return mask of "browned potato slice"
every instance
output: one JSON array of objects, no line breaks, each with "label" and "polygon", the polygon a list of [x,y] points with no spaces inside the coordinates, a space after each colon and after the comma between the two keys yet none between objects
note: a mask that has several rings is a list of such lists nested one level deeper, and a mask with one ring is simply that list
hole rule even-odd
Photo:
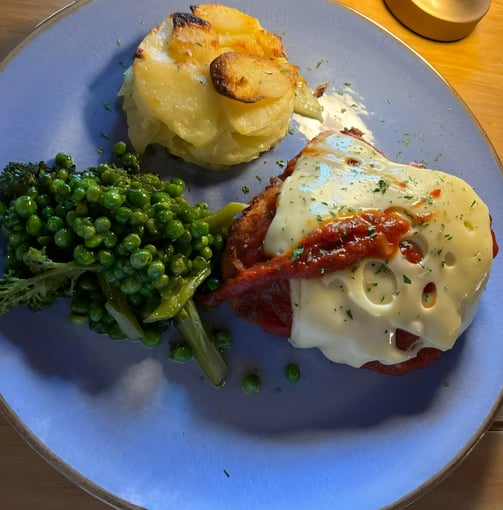
[{"label": "browned potato slice", "polygon": [[226,41],[231,49],[238,50],[237,46],[241,46],[240,51],[268,56],[279,57],[285,57],[286,53],[281,38],[274,34],[268,32],[262,28],[258,19],[244,13],[237,9],[218,4],[191,5],[191,10],[194,15],[208,21],[221,36],[222,42]]},{"label": "browned potato slice", "polygon": [[219,56],[211,62],[210,67],[211,78],[216,91],[220,94],[229,98],[246,103],[253,103],[265,98],[278,98],[292,90],[295,86],[298,78],[298,69],[283,59],[269,59],[255,55],[251,55],[234,52],[228,52]]},{"label": "browned potato slice", "polygon": [[201,63],[209,62],[219,54],[219,36],[210,23],[190,13],[175,13],[172,18],[173,20],[173,30],[168,43],[168,50],[169,54],[174,61],[183,62],[190,60]]}]

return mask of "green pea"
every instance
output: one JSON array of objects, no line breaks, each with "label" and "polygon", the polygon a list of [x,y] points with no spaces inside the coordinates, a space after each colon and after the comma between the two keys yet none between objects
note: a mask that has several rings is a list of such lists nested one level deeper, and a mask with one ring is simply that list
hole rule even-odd
[{"label": "green pea", "polygon": [[152,281],[152,285],[153,285],[155,289],[160,290],[165,289],[168,287],[170,280],[169,276],[166,274],[162,274],[157,278]]},{"label": "green pea", "polygon": [[101,203],[101,200],[104,194],[103,190],[102,189],[99,185],[95,185],[93,186],[89,186],[86,191],[86,198],[89,202],[94,203]]},{"label": "green pea", "polygon": [[156,204],[165,202],[169,204],[171,199],[170,195],[167,193],[159,191],[152,193],[150,198],[151,204]]},{"label": "green pea", "polygon": [[107,209],[117,209],[123,204],[125,200],[125,196],[117,189],[109,189],[103,193],[100,199],[100,204]]},{"label": "green pea", "polygon": [[200,251],[209,246],[209,237],[205,235],[196,239],[192,242],[192,248],[196,251]]},{"label": "green pea", "polygon": [[77,282],[77,290],[84,292],[89,293],[96,291],[98,289],[98,285],[96,280],[90,275],[85,274],[79,278]]},{"label": "green pea", "polygon": [[139,166],[139,161],[137,155],[134,154],[129,152],[127,152],[122,156],[121,160],[123,165],[128,168],[138,168]]},{"label": "green pea", "polygon": [[14,205],[16,213],[23,218],[27,218],[33,214],[37,211],[37,204],[34,199],[27,195],[22,195],[15,199]]},{"label": "green pea", "polygon": [[188,344],[184,342],[176,343],[172,348],[170,357],[175,361],[179,363],[185,363],[189,361],[193,358],[193,353],[192,348]]},{"label": "green pea", "polygon": [[129,260],[132,266],[136,269],[142,269],[148,266],[152,260],[152,255],[150,251],[145,249],[138,249],[132,253]]},{"label": "green pea", "polygon": [[195,221],[196,220],[198,215],[196,210],[191,207],[187,204],[180,204],[179,211],[178,209],[178,214],[181,220],[186,223],[191,223]]},{"label": "green pea", "polygon": [[231,336],[229,331],[221,329],[222,330],[216,330],[213,335],[215,346],[220,350],[225,350],[230,348],[231,344]]},{"label": "green pea", "polygon": [[153,256],[155,256],[157,253],[157,249],[155,245],[153,244],[146,244],[144,247],[144,249],[148,250],[152,255]]},{"label": "green pea", "polygon": [[115,220],[119,223],[124,225],[128,223],[129,223],[130,219],[132,215],[132,211],[129,207],[121,206],[116,209],[115,216]]},{"label": "green pea", "polygon": [[121,281],[121,285],[120,286],[121,292],[122,292],[127,295],[134,294],[140,291],[142,286],[141,282],[138,279],[129,277]]},{"label": "green pea", "polygon": [[75,203],[82,201],[86,196],[86,189],[80,186],[77,186],[73,189],[71,197],[72,199]]},{"label": "green pea", "polygon": [[164,234],[170,239],[175,240],[179,238],[184,234],[185,230],[183,225],[181,221],[176,219],[168,222],[165,226],[164,230]]},{"label": "green pea", "polygon": [[79,217],[74,220],[73,228],[76,234],[80,237],[84,239],[88,239],[96,235],[96,230],[92,221],[90,218],[83,218]]},{"label": "green pea", "polygon": [[38,179],[38,182],[41,189],[47,190],[52,182],[53,178],[52,174],[48,172],[43,172],[45,173],[41,173]]},{"label": "green pea", "polygon": [[176,256],[171,262],[170,267],[170,271],[175,275],[181,275],[185,273],[188,269],[187,262],[186,258],[182,256]]},{"label": "green pea", "polygon": [[82,326],[87,324],[88,320],[88,316],[75,313],[71,313],[70,316],[70,322],[73,324]]},{"label": "green pea", "polygon": [[224,236],[220,234],[214,234],[213,237],[213,242],[211,243],[215,250],[220,251],[222,251],[224,247],[225,243]]},{"label": "green pea", "polygon": [[261,382],[260,378],[256,372],[252,372],[245,375],[242,381],[242,388],[244,392],[250,395],[255,394],[259,392],[261,386]]},{"label": "green pea", "polygon": [[194,239],[199,239],[203,237],[206,237],[209,233],[209,224],[201,220],[195,220],[190,226],[190,231]]},{"label": "green pea", "polygon": [[90,309],[91,303],[90,299],[85,296],[77,296],[72,300],[71,307],[72,312],[84,315],[88,314]]},{"label": "green pea", "polygon": [[104,239],[104,235],[99,233],[96,233],[90,237],[85,238],[84,240],[84,244],[87,248],[91,248],[93,249],[99,247],[102,243]]},{"label": "green pea", "polygon": [[68,169],[64,168],[60,168],[57,172],[56,174],[58,179],[60,179],[66,182],[68,180],[69,176],[69,174]]},{"label": "green pea", "polygon": [[174,215],[172,211],[168,209],[163,209],[161,210],[155,211],[155,221],[160,225],[167,225],[174,219]]},{"label": "green pea", "polygon": [[109,231],[105,233],[104,232],[103,246],[108,249],[113,248],[117,245],[118,241],[118,236],[113,231]]},{"label": "green pea", "polygon": [[41,213],[40,214],[42,218],[46,219],[55,214],[55,208],[51,205],[46,205],[41,209]]},{"label": "green pea", "polygon": [[131,225],[135,226],[142,225],[146,224],[149,219],[148,215],[144,212],[140,210],[136,210],[134,211],[133,211],[129,220]]},{"label": "green pea", "polygon": [[155,260],[149,264],[147,270],[147,274],[148,278],[152,281],[155,280],[165,274],[165,266],[163,262],[159,260]]},{"label": "green pea", "polygon": [[[25,194],[36,200],[36,199],[38,195],[38,188],[35,186],[31,186],[26,189]],[[37,204],[38,206],[38,201]]]},{"label": "green pea", "polygon": [[58,200],[64,200],[72,195],[72,190],[69,184],[67,184],[64,180],[60,179],[55,179],[53,183],[52,187],[50,188]]},{"label": "green pea", "polygon": [[116,259],[115,255],[109,250],[105,249],[101,249],[97,252],[96,257],[97,261],[103,266],[107,267],[110,266],[115,263]]},{"label": "green pea", "polygon": [[74,244],[75,235],[72,229],[66,227],[57,231],[54,235],[54,241],[56,245],[61,248],[69,248]]},{"label": "green pea", "polygon": [[113,151],[114,155],[119,157],[124,155],[127,151],[127,146],[125,142],[121,141],[118,142],[113,145]]},{"label": "green pea", "polygon": [[19,261],[23,261],[24,257],[24,256],[30,247],[30,243],[21,243],[15,250],[15,258]]},{"label": "green pea", "polygon": [[141,246],[141,238],[138,234],[134,233],[130,233],[125,236],[121,243],[125,250],[129,251],[127,252],[132,252],[137,249]]},{"label": "green pea", "polygon": [[65,218],[66,222],[69,226],[74,227],[75,223],[76,220],[80,217],[76,210],[71,210],[66,213]]},{"label": "green pea", "polygon": [[53,215],[46,219],[46,227],[48,231],[53,233],[58,231],[59,230],[64,227],[64,222],[62,218],[58,216]]},{"label": "green pea", "polygon": [[143,338],[142,339],[143,344],[149,347],[155,347],[159,345],[161,341],[161,332],[157,329],[151,327],[149,328],[144,328],[144,332],[145,334]]},{"label": "green pea", "polygon": [[94,221],[94,226],[96,230],[96,232],[103,233],[109,231],[112,225],[111,221],[108,217],[104,216],[99,216],[101,217],[97,217]]},{"label": "green pea", "polygon": [[142,208],[146,206],[146,205],[150,203],[150,196],[148,192],[143,189],[131,188],[126,191],[126,198],[130,205],[135,208]]},{"label": "green pea", "polygon": [[114,185],[116,184],[119,178],[115,170],[108,165],[107,164],[103,164],[99,166],[100,170],[100,175],[102,183],[109,186]]},{"label": "green pea", "polygon": [[44,207],[52,204],[52,199],[48,194],[44,193],[43,194],[39,194],[36,199],[36,202],[39,209],[42,210]]},{"label": "green pea", "polygon": [[145,228],[146,232],[152,236],[158,236],[160,233],[155,220],[154,218],[149,218],[147,222],[145,224]]},{"label": "green pea", "polygon": [[81,265],[87,266],[93,264],[96,260],[95,256],[93,252],[82,245],[77,245],[73,251],[73,257],[76,262]]},{"label": "green pea", "polygon": [[290,383],[294,383],[298,381],[300,378],[300,370],[297,364],[293,363],[288,363],[285,369],[285,375],[287,379]]},{"label": "green pea", "polygon": [[213,253],[212,249],[208,246],[206,246],[199,251],[200,255],[206,259],[207,261],[211,260]]},{"label": "green pea", "polygon": [[58,166],[68,169],[70,169],[74,164],[72,157],[68,154],[66,154],[62,152],[58,152],[55,157],[55,164]]},{"label": "green pea", "polygon": [[100,186],[96,180],[95,176],[93,175],[89,172],[84,171],[81,175],[81,186],[85,188],[86,190],[90,187]]},{"label": "green pea", "polygon": [[94,302],[92,302],[89,307],[89,310],[88,315],[90,320],[96,322],[97,322],[101,321],[104,316],[106,312],[104,308],[101,304]]},{"label": "green pea", "polygon": [[43,225],[44,225],[42,220],[38,215],[34,214],[27,219],[25,227],[26,231],[29,235],[36,236],[40,235],[43,229]]}]

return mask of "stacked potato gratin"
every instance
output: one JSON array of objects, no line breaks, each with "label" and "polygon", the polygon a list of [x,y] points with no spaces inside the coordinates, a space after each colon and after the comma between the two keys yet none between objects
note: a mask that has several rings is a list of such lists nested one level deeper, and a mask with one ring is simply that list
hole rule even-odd
[{"label": "stacked potato gratin", "polygon": [[133,63],[126,73],[119,95],[124,96],[123,106],[127,116],[130,140],[135,150],[142,153],[149,144],[157,143],[167,148],[170,153],[187,161],[208,169],[218,170],[252,160],[281,141],[288,131],[291,114],[295,112],[321,119],[321,108],[316,97],[299,74],[299,69],[288,61],[281,38],[266,31],[255,18],[232,8],[217,4],[190,6],[191,13],[174,13],[148,33],[137,49]]}]

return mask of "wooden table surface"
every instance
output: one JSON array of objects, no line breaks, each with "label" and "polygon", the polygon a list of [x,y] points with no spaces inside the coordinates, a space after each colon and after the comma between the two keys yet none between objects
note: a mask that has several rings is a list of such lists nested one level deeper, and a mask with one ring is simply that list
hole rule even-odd
[{"label": "wooden table surface", "polygon": [[[501,160],[503,159],[503,0],[494,0],[488,13],[469,37],[455,43],[440,43],[424,39],[409,31],[394,19],[381,0],[342,0],[342,2],[376,21],[403,40],[429,62],[448,81],[470,108],[484,129]],[[71,483],[43,460],[23,441],[0,413],[0,508],[7,510],[103,510],[109,508]],[[409,506],[410,510],[503,510],[503,405],[489,430],[460,466],[444,481],[420,500]],[[0,25],[0,61],[33,29],[38,22],[68,3],[71,0],[1,0]]]}]

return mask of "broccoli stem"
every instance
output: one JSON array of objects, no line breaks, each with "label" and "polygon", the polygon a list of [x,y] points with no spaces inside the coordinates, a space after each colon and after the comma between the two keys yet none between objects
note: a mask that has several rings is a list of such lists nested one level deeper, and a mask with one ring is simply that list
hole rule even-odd
[{"label": "broccoli stem", "polygon": [[174,318],[174,324],[177,329],[184,339],[191,347],[195,358],[198,363],[212,383],[216,386],[222,386],[226,379],[228,371],[227,365],[221,354],[209,336],[203,324],[196,307],[192,299],[190,299]]},{"label": "broccoli stem", "polygon": [[211,271],[209,264],[193,276],[185,279],[184,283],[177,293],[162,301],[160,305],[146,318],[142,321],[145,323],[150,323],[173,318],[185,305],[193,296],[199,286],[210,274]]},{"label": "broccoli stem", "polygon": [[99,280],[103,293],[106,298],[105,308],[110,315],[114,318],[121,330],[129,340],[140,340],[145,337],[145,333],[141,327],[137,319],[133,313],[127,301],[127,297],[123,294],[117,286],[112,285],[105,281],[101,274],[99,276]]},{"label": "broccoli stem", "polygon": [[230,226],[235,216],[243,210],[249,205],[247,204],[236,202],[228,202],[225,206],[204,218],[204,220],[209,226],[210,230],[212,232],[221,230]]}]

